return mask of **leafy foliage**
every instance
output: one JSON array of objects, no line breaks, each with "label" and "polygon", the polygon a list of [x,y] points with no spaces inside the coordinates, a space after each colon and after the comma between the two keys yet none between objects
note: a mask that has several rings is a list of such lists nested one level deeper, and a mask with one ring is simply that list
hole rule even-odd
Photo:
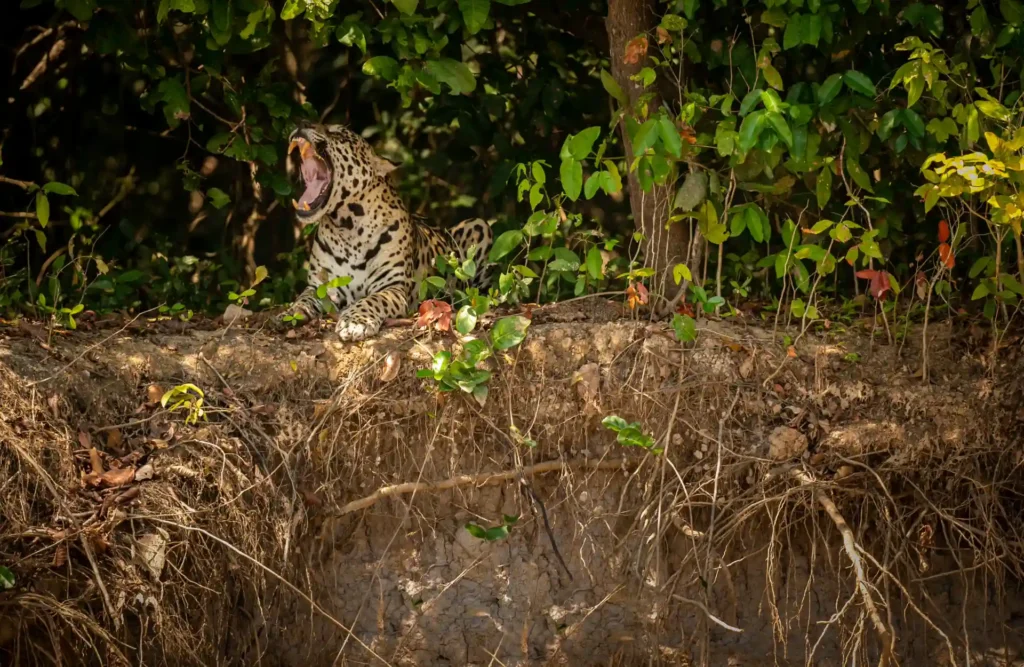
[{"label": "leafy foliage", "polygon": [[[496,218],[496,240],[488,259],[500,263],[494,287],[471,294],[454,285],[480,268],[443,257],[420,296],[454,298],[456,329],[472,331],[480,304],[539,302],[605,291],[623,292],[630,307],[645,306],[651,278],[624,200],[660,185],[675,188],[666,222],[701,235],[700,252],[671,271],[682,294],[679,315],[735,315],[740,301],[757,301],[765,318],[779,312],[806,322],[850,315],[843,305],[865,286],[880,314],[893,313],[904,293],[946,309],[957,300],[993,319],[1007,319],[1022,297],[1020,79],[1023,12],[1015,1],[947,8],[914,1],[886,5],[764,0],[743,7],[716,0],[659,3],[661,17],[619,53],[609,53],[604,32],[583,29],[606,12],[605,4],[572,0],[556,9],[522,0],[395,0],[381,5],[305,0],[151,0],[135,7],[116,0],[29,2],[8,29],[19,50],[14,114],[3,145],[4,234],[0,260],[0,313],[42,315],[71,328],[82,311],[163,308],[162,317],[221,311],[231,301],[267,307],[289,301],[305,281],[303,246],[312,230],[295,228],[288,210],[294,186],[285,169],[283,139],[301,118],[349,122],[401,164],[401,189],[414,211],[442,224],[470,214]],[[632,66],[633,96],[611,72],[620,62]],[[693,338],[689,319],[673,322],[680,340]],[[57,26],[47,37],[33,41],[41,24]]]}]

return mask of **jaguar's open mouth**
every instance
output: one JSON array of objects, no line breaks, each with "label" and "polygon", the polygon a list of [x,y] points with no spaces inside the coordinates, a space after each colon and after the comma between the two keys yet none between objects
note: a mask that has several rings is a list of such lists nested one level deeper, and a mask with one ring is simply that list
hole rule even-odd
[{"label": "jaguar's open mouth", "polygon": [[300,163],[300,172],[304,186],[304,190],[298,200],[293,199],[292,204],[300,216],[308,216],[313,214],[325,204],[329,195],[331,176],[331,170],[325,160],[318,155],[312,143],[300,136],[295,136],[290,143],[288,151],[289,159],[297,150]]}]

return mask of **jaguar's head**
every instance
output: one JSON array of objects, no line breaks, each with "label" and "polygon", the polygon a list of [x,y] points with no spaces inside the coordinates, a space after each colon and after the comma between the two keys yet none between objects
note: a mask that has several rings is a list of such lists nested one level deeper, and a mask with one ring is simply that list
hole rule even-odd
[{"label": "jaguar's head", "polygon": [[303,190],[298,199],[293,199],[293,205],[300,219],[308,223],[317,222],[326,211],[334,210],[340,204],[363,191],[388,175],[397,166],[389,161],[376,155],[370,145],[362,138],[344,126],[312,124],[299,126],[290,136],[288,154],[293,166],[297,167],[301,176]]}]

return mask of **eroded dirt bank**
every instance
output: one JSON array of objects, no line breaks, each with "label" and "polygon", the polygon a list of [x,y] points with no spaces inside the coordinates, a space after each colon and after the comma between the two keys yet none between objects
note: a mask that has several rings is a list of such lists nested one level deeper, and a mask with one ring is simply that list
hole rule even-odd
[{"label": "eroded dirt bank", "polygon": [[[677,344],[666,326],[621,320],[541,323],[539,316],[521,348],[496,358],[485,406],[464,395],[439,395],[414,375],[447,340],[398,328],[361,347],[336,344],[327,336],[286,338],[238,328],[85,332],[44,340],[37,329],[0,330],[0,562],[14,574],[14,587],[0,594],[0,664],[62,664],[231,665],[795,664],[967,664],[1020,664],[1024,638],[1024,597],[1020,588],[1024,381],[1019,350],[1006,349],[997,368],[983,366],[970,345],[937,326],[929,346],[930,383],[913,377],[920,364],[919,331],[900,349],[845,332],[804,337],[791,355],[762,329],[706,323],[690,349]],[[153,401],[183,382],[202,388],[207,420],[185,425],[186,411],[168,413]],[[664,453],[623,446],[600,421],[612,413],[639,425]],[[505,516],[519,517],[504,540],[478,540],[465,526],[497,527]]]}]

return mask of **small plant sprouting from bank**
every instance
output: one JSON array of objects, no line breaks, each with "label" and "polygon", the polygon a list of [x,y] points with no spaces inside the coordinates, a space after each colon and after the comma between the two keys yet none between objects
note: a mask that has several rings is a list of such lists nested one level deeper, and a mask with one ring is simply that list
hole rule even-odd
[{"label": "small plant sprouting from bank", "polygon": [[503,520],[500,525],[488,528],[484,528],[472,522],[466,524],[466,530],[474,537],[481,540],[492,542],[500,540],[508,537],[512,528],[519,520],[518,516],[503,515]]},{"label": "small plant sprouting from bank", "polygon": [[[450,350],[441,350],[434,355],[430,369],[419,370],[416,377],[433,379],[439,391],[446,392],[460,390],[471,395],[482,405],[486,402],[488,391],[487,383],[492,375],[490,371],[480,367],[482,363],[493,356],[495,352],[506,350],[517,346],[525,339],[530,320],[525,317],[516,315],[498,319],[490,333],[477,338],[468,338],[477,324],[478,312],[470,304],[461,308],[455,319],[456,332],[467,338],[463,343],[461,351],[455,357]],[[432,321],[443,323],[442,329],[449,329],[451,320],[450,305],[447,309],[439,308],[431,312]],[[433,302],[423,302],[433,308]],[[421,321],[424,313],[421,305]],[[440,302],[443,307],[448,305]]]},{"label": "small plant sprouting from bank", "polygon": [[0,566],[0,590],[8,590],[14,588],[16,580],[11,570],[5,566]]},{"label": "small plant sprouting from bank", "polygon": [[196,385],[189,383],[185,383],[172,388],[165,393],[160,400],[161,406],[172,412],[180,410],[186,410],[185,425],[194,425],[201,419],[206,420],[206,411],[204,407],[205,393]]},{"label": "small plant sprouting from bank", "polygon": [[638,422],[628,423],[622,418],[614,415],[609,415],[602,420],[602,425],[617,434],[617,442],[627,447],[639,447],[657,455],[663,453],[663,448],[657,446],[654,438],[643,431],[642,427]]}]

